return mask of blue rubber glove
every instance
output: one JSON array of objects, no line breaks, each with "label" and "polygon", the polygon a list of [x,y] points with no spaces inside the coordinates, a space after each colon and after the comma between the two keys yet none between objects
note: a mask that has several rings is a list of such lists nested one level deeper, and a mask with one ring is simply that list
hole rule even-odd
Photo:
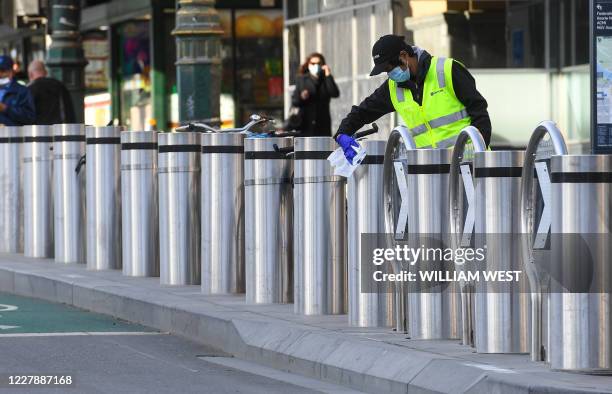
[{"label": "blue rubber glove", "polygon": [[336,142],[342,147],[344,154],[346,158],[351,165],[353,164],[353,160],[357,153],[353,147],[357,148],[360,146],[355,139],[348,135],[344,134],[339,134],[336,138]]}]

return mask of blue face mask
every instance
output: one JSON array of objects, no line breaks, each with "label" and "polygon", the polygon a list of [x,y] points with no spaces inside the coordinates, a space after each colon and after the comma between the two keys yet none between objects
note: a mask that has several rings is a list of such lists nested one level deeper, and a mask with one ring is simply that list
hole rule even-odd
[{"label": "blue face mask", "polygon": [[394,68],[394,69],[387,73],[389,78],[394,81],[399,83],[407,81],[410,79],[410,70],[407,66],[406,70],[402,70],[400,66],[398,66]]}]

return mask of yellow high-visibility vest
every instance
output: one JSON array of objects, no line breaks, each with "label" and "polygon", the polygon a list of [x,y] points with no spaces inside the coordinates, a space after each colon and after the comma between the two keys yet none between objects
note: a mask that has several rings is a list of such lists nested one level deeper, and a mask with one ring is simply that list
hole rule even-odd
[{"label": "yellow high-visibility vest", "polygon": [[457,137],[462,129],[471,124],[471,120],[464,106],[457,98],[454,91],[452,79],[452,66],[453,60],[449,58],[432,57],[428,72],[425,78],[423,89],[422,106],[414,101],[411,91],[397,86],[396,82],[389,79],[390,94],[394,109],[401,117],[410,130],[418,148],[448,148],[453,146]]}]

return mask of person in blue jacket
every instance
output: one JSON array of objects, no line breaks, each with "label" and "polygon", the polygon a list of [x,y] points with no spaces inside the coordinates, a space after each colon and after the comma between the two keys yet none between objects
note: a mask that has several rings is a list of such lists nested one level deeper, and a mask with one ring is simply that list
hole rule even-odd
[{"label": "person in blue jacket", "polygon": [[11,126],[19,126],[33,124],[35,121],[35,114],[34,101],[28,88],[18,83],[14,77],[13,62],[11,58],[4,55],[0,57],[0,125]]}]

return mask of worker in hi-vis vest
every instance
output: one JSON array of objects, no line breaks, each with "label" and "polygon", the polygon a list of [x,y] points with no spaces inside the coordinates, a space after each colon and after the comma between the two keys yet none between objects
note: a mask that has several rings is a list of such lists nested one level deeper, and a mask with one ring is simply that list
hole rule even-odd
[{"label": "worker in hi-vis vest", "polygon": [[368,97],[357,106],[353,106],[349,114],[343,119],[335,136],[336,141],[343,149],[345,155],[351,164],[356,153],[352,147],[358,147],[357,142],[350,136],[363,126],[394,110],[399,114],[410,131],[418,148],[448,148],[453,146],[456,138],[462,129],[469,125],[476,127],[482,134],[488,147],[491,136],[491,124],[487,109],[487,102],[476,88],[474,78],[462,64],[450,58],[432,56],[424,50],[415,46],[408,45],[401,36],[385,35],[374,44],[372,54],[375,65],[369,76],[386,72],[389,78]]}]

